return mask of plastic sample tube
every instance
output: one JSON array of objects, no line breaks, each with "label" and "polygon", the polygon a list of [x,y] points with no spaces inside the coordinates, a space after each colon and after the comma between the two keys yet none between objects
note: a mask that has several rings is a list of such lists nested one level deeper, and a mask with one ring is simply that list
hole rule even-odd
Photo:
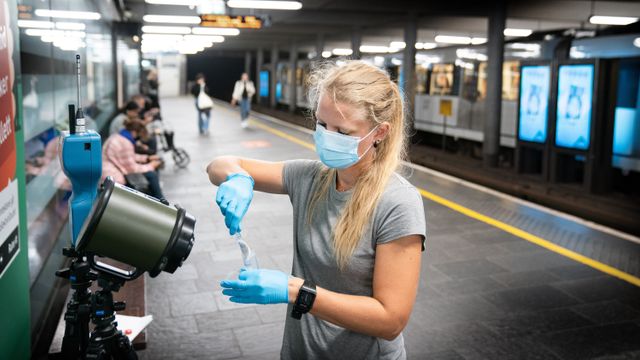
[{"label": "plastic sample tube", "polygon": [[239,232],[232,236],[240,248],[242,255],[243,264],[246,269],[259,269],[257,258],[255,253],[247,243],[248,242],[244,241],[240,232]]}]

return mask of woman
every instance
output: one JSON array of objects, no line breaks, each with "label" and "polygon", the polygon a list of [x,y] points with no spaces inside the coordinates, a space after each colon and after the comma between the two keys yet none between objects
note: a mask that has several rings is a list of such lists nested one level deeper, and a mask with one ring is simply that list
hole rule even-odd
[{"label": "woman", "polygon": [[[317,71],[312,77],[310,96],[317,122],[315,135],[316,149],[321,161],[297,160],[275,163],[236,157],[218,157],[207,167],[210,180],[219,187],[216,199],[232,235],[240,230],[240,222],[250,203],[254,186],[257,191],[288,194],[293,205],[294,219],[294,255],[292,276],[269,269],[241,270],[238,280],[225,280],[220,284],[233,303],[288,303],[292,317],[287,317],[281,355],[282,359],[405,359],[406,354],[401,333],[408,321],[418,288],[421,254],[425,237],[425,221],[423,203],[416,189],[395,172],[401,162],[405,145],[403,104],[398,88],[383,71],[360,61],[351,61],[345,65]],[[310,309],[310,314],[299,315]]]},{"label": "woman", "polygon": [[251,99],[255,92],[255,88],[253,82],[249,78],[248,73],[242,73],[240,80],[236,81],[232,95],[231,105],[234,106],[239,102],[240,106],[241,124],[242,128],[246,128],[248,125],[248,118],[250,113],[251,107]]},{"label": "woman", "polygon": [[159,199],[165,199],[160,187],[159,180],[156,170],[162,163],[157,155],[153,155],[135,154],[136,137],[145,130],[144,124],[138,120],[133,120],[124,122],[124,129],[108,137],[103,146],[103,165],[102,174],[103,178],[110,176],[118,183],[123,184],[127,184],[125,176],[131,174],[138,173],[144,175],[148,182],[148,194]]}]

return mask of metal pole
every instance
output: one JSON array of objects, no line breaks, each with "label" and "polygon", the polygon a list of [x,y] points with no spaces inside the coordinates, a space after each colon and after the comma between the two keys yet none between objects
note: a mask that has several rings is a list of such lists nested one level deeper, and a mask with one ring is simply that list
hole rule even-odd
[{"label": "metal pole", "polygon": [[290,45],[289,60],[290,77],[289,80],[289,111],[293,114],[295,112],[297,103],[297,83],[296,70],[298,53],[297,48],[297,44],[294,40]]},{"label": "metal pole", "polygon": [[486,112],[484,128],[483,159],[484,165],[488,167],[497,167],[500,145],[501,111],[502,93],[502,75],[503,61],[504,41],[503,32],[505,27],[506,13],[506,8],[503,1],[497,1],[494,5],[489,17],[488,40],[487,90],[486,103]]},{"label": "metal pole", "polygon": [[262,66],[264,59],[263,49],[258,47],[256,55],[256,60],[255,77],[254,81],[257,93],[255,97],[255,101],[258,105],[259,104],[261,103],[260,92],[261,83],[260,74]]},{"label": "metal pole", "polygon": [[408,13],[408,17],[404,31],[404,41],[406,45],[403,52],[402,77],[403,80],[400,86],[401,86],[406,102],[406,118],[410,129],[414,129],[414,104],[416,92],[415,54],[416,55],[415,45],[417,38],[417,17],[415,12]]},{"label": "metal pole", "polygon": [[361,58],[361,54],[359,49],[361,45],[362,39],[362,29],[358,27],[354,27],[352,32],[351,41],[351,45],[352,53],[351,58],[354,59],[359,59]]},{"label": "metal pole", "polygon": [[271,65],[269,81],[270,81],[269,93],[270,107],[275,109],[276,105],[276,80],[277,64],[279,60],[279,50],[277,44],[273,44],[271,51],[271,60],[270,58]]}]

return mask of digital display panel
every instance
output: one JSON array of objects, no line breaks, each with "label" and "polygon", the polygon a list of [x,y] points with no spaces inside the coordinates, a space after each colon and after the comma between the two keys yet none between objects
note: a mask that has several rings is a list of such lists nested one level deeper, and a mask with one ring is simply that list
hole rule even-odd
[{"label": "digital display panel", "polygon": [[269,79],[269,71],[265,70],[261,70],[263,71],[260,71],[260,83],[259,96],[262,97],[268,97],[269,95],[269,84],[270,86]]},{"label": "digital display panel", "polygon": [[546,65],[526,65],[521,68],[522,73],[520,81],[519,121],[518,129],[519,139],[523,141],[545,143],[547,136],[547,129],[548,109],[550,85],[550,66]]},{"label": "digital display panel", "polygon": [[558,93],[556,115],[556,131],[555,142],[557,146],[582,150],[589,149],[593,92],[594,68],[594,64],[573,64],[559,66],[558,81]]}]

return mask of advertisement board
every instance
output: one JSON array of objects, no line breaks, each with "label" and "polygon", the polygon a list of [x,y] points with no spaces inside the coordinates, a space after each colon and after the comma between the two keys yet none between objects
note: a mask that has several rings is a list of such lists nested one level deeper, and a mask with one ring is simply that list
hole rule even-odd
[{"label": "advertisement board", "polygon": [[267,70],[263,70],[261,71],[260,72],[260,78],[259,85],[260,83],[259,96],[262,97],[268,97],[269,95],[269,71]]},{"label": "advertisement board", "polygon": [[556,116],[556,125],[555,144],[560,147],[582,150],[588,150],[590,143],[590,135],[592,112],[592,107],[594,75],[595,69],[593,64],[568,64],[566,65],[560,65],[558,75],[558,89]]},{"label": "advertisement board", "polygon": [[547,135],[548,111],[550,84],[550,74],[551,70],[549,65],[526,65],[521,68],[519,111],[518,138],[523,141],[542,143],[546,141]]}]

